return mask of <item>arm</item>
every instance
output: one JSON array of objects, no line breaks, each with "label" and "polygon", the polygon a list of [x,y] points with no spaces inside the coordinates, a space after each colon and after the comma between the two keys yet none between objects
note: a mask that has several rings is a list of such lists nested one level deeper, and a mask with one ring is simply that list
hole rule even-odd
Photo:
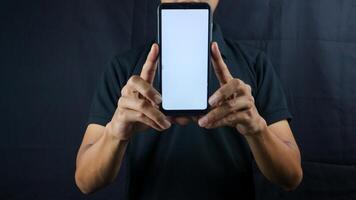
[{"label": "arm", "polygon": [[162,112],[160,112],[157,105],[161,100],[160,94],[153,88],[152,83],[155,75],[156,67],[156,62],[158,54],[158,46],[154,43],[142,69],[140,76],[132,76],[128,81],[126,85],[122,88],[121,93],[116,110],[110,122],[105,127],[93,124],[89,125],[87,129],[77,156],[75,179],[77,185],[83,193],[90,193],[112,182],[116,177],[119,171],[129,138],[136,133],[151,128],[160,131],[164,130],[170,127],[171,123],[166,118]]},{"label": "arm", "polygon": [[301,167],[301,160],[299,150],[293,137],[292,132],[287,121],[283,120],[270,125],[264,128],[254,135],[249,136],[245,136],[259,168],[266,177],[272,182],[279,184],[286,190],[293,190],[300,184],[303,174]]},{"label": "arm", "polygon": [[96,190],[112,182],[117,175],[119,171],[128,141],[120,138],[113,134],[110,122],[105,127],[95,124],[89,125],[87,129],[78,153],[76,163],[77,167],[75,177],[76,182],[81,191],[86,194]]},{"label": "arm", "polygon": [[300,155],[298,147],[295,141],[291,130],[287,121],[283,120],[267,126],[266,122],[259,114],[255,105],[255,101],[251,93],[251,87],[239,79],[233,78],[221,56],[217,44],[213,42],[212,49],[213,66],[221,86],[209,99],[209,103],[213,109],[209,113],[199,119],[199,125],[206,128],[215,128],[225,126],[230,126],[236,128],[246,139],[254,156],[258,166],[261,171],[269,180],[282,186],[284,189],[289,190],[296,188],[302,180],[302,172]]}]

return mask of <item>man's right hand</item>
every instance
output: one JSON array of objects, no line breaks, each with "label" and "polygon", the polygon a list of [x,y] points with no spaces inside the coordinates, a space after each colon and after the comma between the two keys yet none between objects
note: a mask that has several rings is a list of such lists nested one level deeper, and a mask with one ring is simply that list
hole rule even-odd
[{"label": "man's right hand", "polygon": [[140,76],[135,75],[131,77],[121,91],[121,96],[118,101],[118,105],[111,122],[108,123],[107,128],[111,128],[109,132],[122,140],[128,140],[134,133],[148,129],[150,127],[158,131],[162,131],[169,128],[171,124],[167,117],[159,110],[158,104],[161,103],[161,95],[152,85],[154,79],[157,66],[157,59],[159,52],[158,44],[153,44],[141,72]]}]

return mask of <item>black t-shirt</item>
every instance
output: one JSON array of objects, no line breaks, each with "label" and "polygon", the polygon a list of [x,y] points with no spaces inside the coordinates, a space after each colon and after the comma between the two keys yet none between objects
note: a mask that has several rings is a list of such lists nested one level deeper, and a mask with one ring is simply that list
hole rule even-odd
[{"label": "black t-shirt", "polygon": [[[225,127],[210,130],[199,127],[195,122],[186,126],[172,125],[163,135],[152,129],[135,135],[130,139],[125,156],[126,173],[123,187],[128,199],[207,199],[254,199],[254,189],[252,169],[252,155],[244,137],[233,128]],[[220,28],[214,23],[213,34],[213,40],[218,42],[223,57],[232,75],[242,80],[251,86],[257,109],[262,117],[270,124],[278,121],[291,118],[283,91],[278,78],[271,64],[263,52],[248,46],[244,46],[234,41],[223,38]],[[135,74],[139,75],[151,45],[150,43],[142,48],[130,51],[115,57],[111,64],[105,72],[94,96],[88,123],[100,124],[104,126],[110,121],[117,106],[117,102],[120,97],[120,91],[130,77]],[[219,83],[214,73],[210,78],[211,94],[219,88]],[[158,88],[157,77],[154,82],[154,87]]]}]

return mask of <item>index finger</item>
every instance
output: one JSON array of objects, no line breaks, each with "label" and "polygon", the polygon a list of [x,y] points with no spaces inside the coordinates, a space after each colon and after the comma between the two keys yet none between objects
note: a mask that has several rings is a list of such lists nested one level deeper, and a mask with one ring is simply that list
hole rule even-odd
[{"label": "index finger", "polygon": [[215,106],[218,102],[225,100],[232,96],[233,94],[237,92],[240,94],[244,94],[244,85],[245,85],[241,80],[237,79],[232,79],[229,83],[222,86],[215,92],[211,96],[209,99],[209,103],[211,106]]},{"label": "index finger", "polygon": [[128,84],[127,84],[130,89],[126,89],[126,91],[129,90],[137,91],[138,93],[147,99],[148,99],[152,102],[156,103],[157,104],[161,103],[161,97],[159,92],[150,84],[142,78],[138,76],[134,75],[129,79]]},{"label": "index finger", "polygon": [[219,81],[221,85],[223,85],[233,78],[229,70],[222,57],[217,43],[213,41],[212,46],[212,57],[213,67]]},{"label": "index finger", "polygon": [[149,83],[152,84],[155,76],[155,74],[157,67],[157,58],[159,53],[159,49],[157,44],[155,42],[151,47],[150,51],[144,64],[141,72],[140,77]]}]

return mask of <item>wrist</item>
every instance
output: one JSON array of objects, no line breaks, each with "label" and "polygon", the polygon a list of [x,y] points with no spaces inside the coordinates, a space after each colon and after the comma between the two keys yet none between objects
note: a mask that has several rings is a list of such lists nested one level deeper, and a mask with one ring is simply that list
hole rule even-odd
[{"label": "wrist", "polygon": [[[267,131],[268,126],[267,125],[266,121],[260,116],[259,115],[258,119],[251,123],[254,123],[248,131],[244,134],[243,135],[248,138],[261,138]],[[239,125],[235,126],[238,127]]]},{"label": "wrist", "polygon": [[123,126],[114,121],[110,121],[105,127],[107,135],[109,135],[112,139],[121,141],[125,141],[129,140],[130,137],[128,136],[130,135],[128,131],[125,131],[125,129],[121,127]]}]

